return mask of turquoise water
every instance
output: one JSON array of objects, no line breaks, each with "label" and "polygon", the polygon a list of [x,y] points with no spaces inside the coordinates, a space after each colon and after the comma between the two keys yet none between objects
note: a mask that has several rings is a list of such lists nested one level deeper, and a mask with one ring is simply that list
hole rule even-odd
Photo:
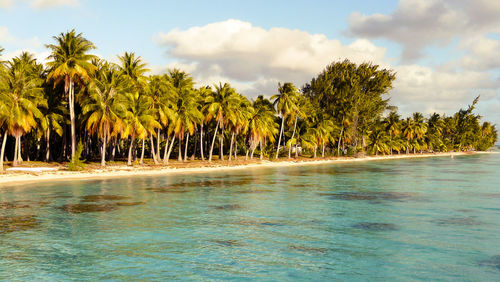
[{"label": "turquoise water", "polygon": [[200,174],[89,181],[78,181],[23,185],[0,188],[0,280],[20,279],[25,280],[94,280],[239,279],[276,280],[434,280],[458,280],[491,281],[500,280],[500,154],[382,161],[358,163],[265,169],[252,169],[222,173]]}]

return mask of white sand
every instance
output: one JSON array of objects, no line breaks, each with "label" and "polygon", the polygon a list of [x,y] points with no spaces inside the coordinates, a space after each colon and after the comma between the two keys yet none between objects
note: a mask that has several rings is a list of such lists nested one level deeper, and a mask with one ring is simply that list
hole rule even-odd
[{"label": "white sand", "polygon": [[[419,154],[411,155],[373,156],[361,158],[349,158],[345,157],[321,160],[279,161],[275,162],[265,161],[258,163],[230,166],[195,167],[191,168],[174,168],[170,167],[160,168],[136,168],[125,166],[111,166],[103,169],[88,171],[74,172],[62,170],[52,171],[46,171],[46,167],[39,170],[31,170],[26,167],[25,173],[9,173],[0,175],[0,187],[6,185],[16,185],[36,182],[36,183],[49,181],[68,180],[87,180],[107,178],[116,178],[136,176],[154,176],[187,173],[200,173],[235,170],[271,167],[282,167],[339,163],[354,162],[359,162],[381,160],[414,158],[455,156],[460,155],[467,155],[472,153],[461,153],[454,152],[450,153]],[[481,153],[488,154],[493,152],[477,152],[473,154]]]}]

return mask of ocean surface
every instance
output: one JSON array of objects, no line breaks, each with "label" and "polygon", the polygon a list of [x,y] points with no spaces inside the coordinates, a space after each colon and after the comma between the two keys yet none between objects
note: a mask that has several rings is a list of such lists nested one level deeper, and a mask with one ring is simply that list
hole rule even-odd
[{"label": "ocean surface", "polygon": [[227,280],[327,280],[416,281],[421,280],[444,281],[500,281],[500,154],[481,155],[377,161],[328,165],[255,169],[205,174],[191,174],[121,179],[59,182],[21,185],[0,188],[0,280]]}]

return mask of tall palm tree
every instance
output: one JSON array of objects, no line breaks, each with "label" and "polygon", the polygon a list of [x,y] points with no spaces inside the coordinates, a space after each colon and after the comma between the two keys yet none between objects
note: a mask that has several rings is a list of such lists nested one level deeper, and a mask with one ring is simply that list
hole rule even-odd
[{"label": "tall palm tree", "polygon": [[75,96],[74,92],[75,84],[82,84],[89,81],[93,72],[95,71],[95,67],[90,61],[96,57],[87,53],[95,48],[94,44],[90,41],[83,37],[82,33],[77,34],[74,30],[52,37],[58,43],[46,45],[51,51],[51,55],[47,58],[52,61],[47,62],[50,71],[46,80],[53,80],[54,86],[64,80],[64,95],[67,96],[70,115],[71,129],[71,157],[74,158],[76,148],[75,113]]},{"label": "tall palm tree", "polygon": [[101,160],[101,166],[105,166],[106,146],[111,135],[116,135],[123,130],[123,125],[121,117],[124,117],[127,109],[126,104],[118,97],[133,92],[126,77],[122,75],[110,65],[105,63],[101,70],[95,79],[93,79],[89,86],[89,96],[84,100],[83,104],[82,113],[87,116],[86,128],[90,134],[96,134],[102,139]]},{"label": "tall palm tree", "polygon": [[[152,102],[151,106],[155,115],[155,117],[162,125],[163,129],[167,129],[169,122],[173,120],[175,114],[173,110],[173,106],[175,93],[172,84],[163,76],[157,75],[149,76],[149,80],[147,90],[147,95],[150,96]],[[157,141],[156,146],[157,158],[160,162],[160,136],[161,136],[159,127],[157,130]],[[165,158],[167,153],[168,143],[169,139],[167,138],[165,146],[164,157]]]},{"label": "tall palm tree", "polygon": [[[134,52],[126,52],[118,58],[120,62],[118,68],[118,69],[123,76],[127,77],[131,84],[133,85],[135,94],[131,96],[137,98],[130,98],[136,102],[140,100],[148,100],[148,105],[151,106],[151,99],[144,97],[147,89],[147,78],[145,74],[150,70],[146,68],[147,64],[144,62],[140,56],[136,56]],[[149,138],[151,139],[151,148],[154,162],[157,163],[157,160],[153,150],[154,150],[151,133],[152,135],[153,133],[150,128],[145,128],[146,130],[146,134],[140,138],[143,142],[141,157],[141,164],[142,164],[144,153],[144,144],[146,139]],[[154,111],[150,113],[154,115]],[[133,139],[130,143],[133,144]]]},{"label": "tall palm tree", "polygon": [[272,96],[271,99],[274,100],[274,105],[276,106],[278,113],[281,118],[281,127],[278,140],[276,156],[275,158],[277,159],[279,155],[281,139],[284,131],[284,126],[286,118],[290,115],[297,111],[297,102],[299,93],[295,86],[291,82],[287,82],[282,85],[278,82],[278,94]]},{"label": "tall palm tree", "polygon": [[2,99],[4,107],[10,109],[10,113],[5,118],[4,122],[7,126],[7,130],[11,135],[15,137],[14,161],[13,165],[17,165],[22,162],[21,153],[21,136],[29,132],[39,124],[37,123],[43,121],[43,115],[38,107],[47,107],[47,103],[43,96],[43,91],[41,85],[43,81],[41,77],[41,65],[37,64],[33,54],[23,52],[20,56],[16,57],[9,61],[6,75],[0,77],[5,88],[3,92]]},{"label": "tall palm tree", "polygon": [[234,109],[239,101],[238,96],[235,90],[226,82],[223,86],[220,82],[219,85],[214,85],[215,91],[213,91],[211,95],[207,97],[205,101],[207,109],[207,114],[205,118],[207,122],[213,119],[216,121],[216,125],[209,155],[209,163],[212,159],[213,150],[218,129],[221,128],[220,141],[220,153],[222,161],[223,159],[223,133],[225,126],[229,120],[235,120],[236,117]]},{"label": "tall palm tree", "polygon": [[[192,94],[194,84],[192,77],[187,73],[178,69],[174,68],[169,70],[167,74],[163,76],[170,84],[173,87],[171,92],[172,106],[174,109],[174,115],[172,118],[173,121],[176,118],[175,115],[178,110],[175,110],[183,103],[179,103],[180,101],[184,101],[184,98],[179,96],[185,96],[186,92]],[[164,164],[167,164],[173,147],[173,142],[175,141],[176,135],[179,136],[174,130],[175,126],[171,126],[168,131],[169,134],[173,133],[172,142],[169,149],[167,154],[166,159],[164,157]],[[179,144],[179,161],[182,160],[181,151],[181,141],[183,140],[178,140]]]}]

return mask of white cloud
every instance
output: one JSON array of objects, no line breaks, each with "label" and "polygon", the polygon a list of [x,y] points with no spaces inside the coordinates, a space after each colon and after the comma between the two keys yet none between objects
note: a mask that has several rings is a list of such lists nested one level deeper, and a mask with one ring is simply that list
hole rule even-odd
[{"label": "white cloud", "polygon": [[13,6],[14,2],[14,0],[0,0],[0,8],[7,9],[7,8],[11,8]]},{"label": "white cloud", "polygon": [[2,26],[0,26],[0,45],[4,47],[5,48],[9,47],[20,48],[37,48],[41,46],[43,45],[39,41],[38,37],[26,38],[19,38],[12,35],[6,27]]},{"label": "white cloud", "polygon": [[403,61],[410,61],[420,58],[424,47],[430,44],[437,45],[450,43],[454,38],[465,38],[482,34],[500,32],[500,2],[496,0],[456,0],[452,1],[442,0],[401,0],[396,10],[389,15],[376,14],[370,15],[362,15],[358,13],[351,13],[349,20],[350,25],[349,30],[352,35],[368,38],[384,38],[403,44]]},{"label": "white cloud", "polygon": [[44,9],[51,8],[59,6],[77,6],[80,4],[78,0],[34,0],[30,2],[30,6],[34,8],[40,9]]},{"label": "white cloud", "polygon": [[185,30],[175,29],[167,33],[160,33],[155,38],[159,45],[163,46],[169,55],[179,60],[182,64],[195,65],[194,75],[205,81],[211,78],[226,78],[230,80],[251,86],[246,89],[253,94],[268,90],[269,81],[273,81],[275,90],[278,81],[291,81],[300,86],[309,80],[331,62],[348,58],[352,61],[359,63],[369,61],[386,65],[385,58],[386,49],[375,45],[366,39],[359,39],[348,45],[343,45],[339,40],[329,39],[323,34],[312,34],[302,31],[283,28],[272,28],[268,30],[254,26],[250,23],[237,20],[227,20]]},{"label": "white cloud", "polygon": [[429,114],[434,112],[451,114],[459,109],[468,106],[476,96],[481,95],[480,104],[487,104],[491,101],[499,97],[500,81],[495,81],[491,75],[485,72],[469,71],[464,71],[458,72],[446,70],[438,70],[427,67],[416,65],[406,65],[396,67],[397,76],[393,86],[395,87],[391,92],[391,102],[399,106],[400,110],[403,114],[409,114],[413,112],[418,111]]},{"label": "white cloud", "polygon": [[500,69],[500,41],[489,38],[482,36],[476,36],[463,41],[460,45],[462,49],[466,50],[467,53],[460,59],[460,65],[465,68],[469,69],[480,70],[489,70]]}]

